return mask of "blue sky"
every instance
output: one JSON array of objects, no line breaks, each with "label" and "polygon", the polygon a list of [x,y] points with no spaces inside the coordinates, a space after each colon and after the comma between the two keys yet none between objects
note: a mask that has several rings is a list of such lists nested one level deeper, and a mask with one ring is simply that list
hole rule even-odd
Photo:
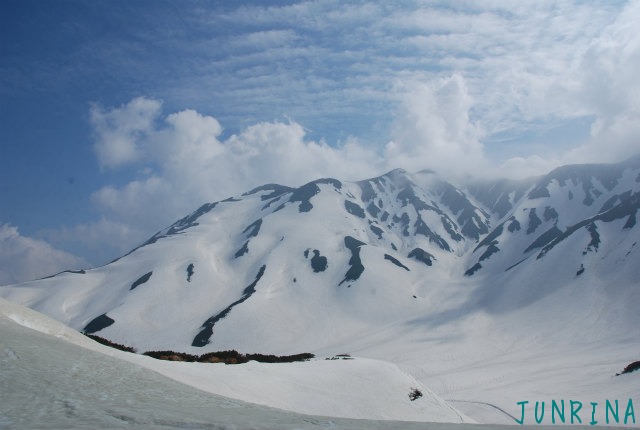
[{"label": "blue sky", "polygon": [[412,171],[432,167],[455,180],[467,174],[518,177],[541,174],[560,164],[619,161],[640,151],[640,36],[635,28],[640,19],[639,1],[457,1],[347,2],[327,0],[299,2],[0,0],[0,284],[45,275],[58,269],[104,264],[206,201],[216,201],[269,181],[294,186],[321,176],[360,180],[400,166]]}]

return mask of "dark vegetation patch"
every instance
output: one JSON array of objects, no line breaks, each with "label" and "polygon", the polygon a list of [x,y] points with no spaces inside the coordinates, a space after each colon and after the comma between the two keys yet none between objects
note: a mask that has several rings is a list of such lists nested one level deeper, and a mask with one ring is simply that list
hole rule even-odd
[{"label": "dark vegetation patch", "polygon": [[318,184],[332,184],[336,190],[340,190],[342,186],[341,182],[337,180],[329,178],[316,180],[294,190],[289,199],[289,202],[300,202],[299,207],[298,205],[299,212],[309,212],[313,207],[310,201],[312,197],[319,193],[320,191]]},{"label": "dark vegetation patch", "polygon": [[477,245],[473,252],[477,251],[480,248],[484,246],[488,246],[490,244],[495,240],[503,233],[504,223],[503,223],[499,225]]},{"label": "dark vegetation patch", "polygon": [[480,262],[485,260],[495,253],[499,252],[500,250],[497,245],[498,241],[496,240],[491,243],[487,248],[484,253],[480,256],[479,261]]},{"label": "dark vegetation patch", "polygon": [[465,276],[471,276],[481,268],[482,268],[482,265],[479,263],[477,263],[465,272]]},{"label": "dark vegetation patch", "polygon": [[554,226],[542,234],[523,251],[525,253],[535,249],[540,248],[544,246],[562,234],[562,231],[558,227],[554,225]]},{"label": "dark vegetation patch", "polygon": [[208,344],[213,333],[213,327],[218,321],[226,317],[235,306],[244,302],[255,292],[255,287],[265,272],[266,265],[263,265],[260,269],[254,281],[244,289],[241,298],[237,300],[215,315],[206,320],[201,327],[201,331],[196,335],[192,342],[192,346],[197,347],[202,347]]},{"label": "dark vegetation patch", "polygon": [[109,317],[105,313],[95,318],[86,325],[82,331],[85,334],[91,334],[99,331],[115,323],[115,320]]},{"label": "dark vegetation patch", "polygon": [[508,231],[512,233],[521,229],[521,226],[519,222],[516,218],[512,216],[509,220],[509,223],[507,227]]},{"label": "dark vegetation patch", "polygon": [[415,229],[415,235],[419,234],[423,235],[428,238],[430,242],[434,243],[444,250],[450,252],[451,249],[446,241],[440,236],[432,231],[423,220],[421,216],[417,216],[419,217],[414,225]]},{"label": "dark vegetation patch", "polygon": [[257,236],[260,230],[262,223],[262,219],[258,219],[243,230],[243,234],[247,233],[247,238],[249,238]]},{"label": "dark vegetation patch", "polygon": [[397,266],[402,268],[406,270],[406,271],[410,271],[411,270],[400,262],[400,261],[388,254],[384,254],[384,259],[387,260],[388,260]]},{"label": "dark vegetation patch", "polygon": [[261,200],[263,201],[276,198],[286,193],[295,190],[292,188],[276,184],[268,184],[255,188],[241,195],[245,196],[253,194],[263,191],[271,191],[271,193],[262,195]]},{"label": "dark vegetation patch", "polygon": [[423,396],[422,392],[417,388],[411,388],[410,392],[408,396],[409,396],[410,401],[414,401]]},{"label": "dark vegetation patch", "polygon": [[365,218],[365,212],[363,208],[357,204],[352,202],[348,200],[345,200],[344,203],[345,208],[347,211],[349,213],[360,218]]},{"label": "dark vegetation patch", "polygon": [[590,241],[585,251],[583,251],[583,256],[589,251],[597,251],[600,243],[601,242],[599,233],[596,225],[592,222],[585,227],[590,234]]},{"label": "dark vegetation patch", "polygon": [[[441,218],[441,222],[446,230],[449,234],[452,239],[459,242],[463,240],[463,236],[458,233],[454,228],[454,224],[448,216],[442,214]],[[480,237],[474,237],[478,235],[474,233],[470,230],[468,228],[465,234],[465,228],[469,225],[473,224],[471,221],[463,226],[463,234],[468,237],[472,237],[476,239],[476,240]]]},{"label": "dark vegetation patch", "polygon": [[134,348],[113,342],[109,340],[96,335],[89,334],[85,332],[84,335],[99,343],[103,345],[123,351],[128,352],[135,353],[136,351]]},{"label": "dark vegetation patch", "polygon": [[130,290],[134,289],[140,285],[145,283],[149,280],[152,275],[152,271],[151,271],[143,275],[142,275],[142,276],[132,283]]},{"label": "dark vegetation patch", "polygon": [[314,255],[311,259],[311,266],[314,272],[322,272],[326,270],[327,269],[328,261],[326,257],[325,256],[321,256],[319,250],[313,250]]},{"label": "dark vegetation patch", "polygon": [[621,373],[616,374],[616,376],[618,376],[622,374],[627,374],[635,371],[640,370],[640,361],[635,361],[626,366]]},{"label": "dark vegetation patch", "polygon": [[143,354],[160,360],[211,363],[238,364],[254,361],[266,363],[282,363],[308,361],[316,356],[311,353],[302,353],[291,355],[280,356],[255,353],[243,354],[235,350],[231,350],[212,352],[201,355],[197,355],[167,350],[169,351],[148,351]]},{"label": "dark vegetation patch", "polygon": [[544,220],[547,221],[554,219],[557,221],[559,215],[555,209],[549,206],[546,206],[543,215]]},{"label": "dark vegetation patch", "polygon": [[366,209],[367,211],[372,217],[377,218],[381,210],[374,202],[371,202],[367,207]]},{"label": "dark vegetation patch", "polygon": [[[636,214],[640,206],[640,193],[634,193],[627,199],[621,202],[607,211],[598,214],[592,217],[582,221],[568,228],[544,247],[536,258],[541,259],[545,254],[559,243],[581,228],[586,227],[596,221],[610,222],[627,217],[627,220],[622,229],[632,228],[636,222]],[[594,241],[594,236],[591,237],[592,241]]]},{"label": "dark vegetation patch", "polygon": [[369,225],[370,229],[373,233],[377,235],[378,239],[382,239],[383,231],[381,228],[372,224]]},{"label": "dark vegetation patch", "polygon": [[360,247],[366,244],[350,236],[346,236],[344,239],[345,247],[351,251],[351,257],[349,261],[350,268],[348,270],[345,275],[345,278],[338,284],[341,285],[345,282],[357,280],[363,272],[365,268],[362,264],[360,257]]},{"label": "dark vegetation patch", "polygon": [[190,263],[187,268],[186,270],[187,274],[187,282],[190,282],[191,278],[194,273],[194,264],[192,263]]},{"label": "dark vegetation patch", "polygon": [[234,255],[235,258],[239,258],[240,257],[248,252],[248,245],[249,241],[247,240],[243,245]]},{"label": "dark vegetation patch", "polygon": [[536,214],[536,210],[535,208],[531,208],[529,212],[529,222],[528,227],[526,233],[529,234],[533,233],[542,222],[540,219]]},{"label": "dark vegetation patch", "polygon": [[42,279],[49,279],[54,277],[65,273],[76,274],[86,274],[86,271],[82,269],[83,270],[67,270],[57,273],[53,275],[47,276],[43,278],[39,278]]},{"label": "dark vegetation patch", "polygon": [[351,354],[336,354],[338,355],[333,355],[335,356],[325,358],[325,360],[353,360],[353,358],[349,355]]},{"label": "dark vegetation patch", "polygon": [[365,202],[373,199],[376,197],[376,193],[370,181],[362,181],[357,183],[360,187],[362,191],[361,196],[361,200]]},{"label": "dark vegetation patch", "polygon": [[408,254],[408,258],[413,258],[427,265],[428,266],[432,266],[433,264],[433,260],[435,260],[435,257],[431,254],[427,252],[420,248],[415,248]]}]

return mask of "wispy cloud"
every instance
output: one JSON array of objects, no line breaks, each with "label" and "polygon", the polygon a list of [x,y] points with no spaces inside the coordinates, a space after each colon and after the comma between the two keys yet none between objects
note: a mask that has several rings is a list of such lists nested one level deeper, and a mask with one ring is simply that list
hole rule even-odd
[{"label": "wispy cloud", "polygon": [[45,241],[24,236],[19,233],[17,227],[7,224],[0,224],[0,285],[4,285],[31,280],[50,275],[69,269],[80,269],[89,265],[85,260],[53,247]]}]

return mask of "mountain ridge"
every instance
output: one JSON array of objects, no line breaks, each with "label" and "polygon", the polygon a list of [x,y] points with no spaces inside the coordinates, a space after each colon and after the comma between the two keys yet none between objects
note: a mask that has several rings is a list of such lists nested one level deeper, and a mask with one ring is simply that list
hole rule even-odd
[{"label": "mountain ridge", "polygon": [[[560,167],[541,177],[518,181],[496,180],[456,186],[429,170],[412,174],[398,168],[377,177],[355,182],[345,182],[331,178],[318,179],[296,188],[270,183],[218,202],[207,203],[156,234],[125,255],[102,267],[1,288],[2,296],[34,308],[72,326],[142,350],[173,349],[182,351],[236,349],[275,353],[314,351],[348,339],[358,333],[410,318],[440,314],[447,309],[464,317],[465,306],[476,312],[473,303],[489,303],[488,309],[512,295],[513,302],[526,306],[583,278],[597,279],[612,267],[621,267],[632,286],[640,283],[640,275],[631,262],[638,257],[636,217],[640,188],[640,156],[621,163],[606,165],[573,165]],[[532,293],[538,283],[544,284],[538,295]],[[342,324],[337,336],[330,331]],[[516,282],[532,291],[512,286]],[[632,296],[630,286],[622,296]]]}]

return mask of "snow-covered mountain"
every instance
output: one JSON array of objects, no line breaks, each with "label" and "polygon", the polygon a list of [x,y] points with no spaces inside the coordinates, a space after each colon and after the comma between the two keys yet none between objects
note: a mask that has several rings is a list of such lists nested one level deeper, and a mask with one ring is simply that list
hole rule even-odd
[{"label": "snow-covered mountain", "polygon": [[[518,181],[498,180],[452,184],[430,170],[411,174],[400,169],[357,183],[322,178],[297,188],[269,184],[219,202],[208,203],[158,233],[126,255],[102,267],[78,272],[66,272],[44,279],[0,288],[0,296],[44,313],[72,327],[143,351],[168,349],[196,354],[228,349],[269,354],[314,353],[320,357],[345,352],[394,363],[447,400],[465,402],[453,405],[481,423],[486,413],[476,410],[488,402],[517,414],[516,403],[533,393],[559,396],[570,393],[630,396],[630,383],[605,380],[637,357],[640,340],[640,228],[635,221],[640,203],[640,156],[618,164],[563,166],[542,177]],[[582,367],[558,377],[556,369],[573,365]],[[587,368],[595,379],[587,384],[581,375]],[[537,380],[522,377],[535,370]]]},{"label": "snow-covered mountain", "polygon": [[626,298],[636,292],[640,278],[636,213],[640,204],[640,157],[615,165],[575,165],[558,168],[544,177],[521,181],[478,182],[458,188],[429,170],[413,174],[398,169],[373,179],[352,183],[322,178],[295,189],[270,183],[224,201],[207,204],[157,234],[125,256],[105,266],[81,272],[65,272],[49,278],[3,288],[2,296],[41,311],[75,328],[144,350],[169,349],[194,352],[232,348],[273,353],[314,351],[412,316],[439,314],[449,305],[438,300],[452,284],[466,284],[471,298],[480,305],[498,311],[528,304],[576,280],[617,277],[627,285],[611,285],[601,290]]}]

